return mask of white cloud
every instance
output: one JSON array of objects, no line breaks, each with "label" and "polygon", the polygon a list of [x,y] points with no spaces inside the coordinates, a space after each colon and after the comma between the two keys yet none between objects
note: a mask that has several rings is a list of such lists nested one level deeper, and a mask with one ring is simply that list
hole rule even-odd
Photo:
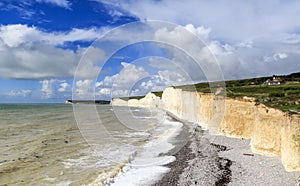
[{"label": "white cloud", "polygon": [[81,41],[92,41],[100,37],[106,30],[106,28],[98,29],[94,28],[86,29],[80,29],[74,28],[68,32],[52,32],[50,33],[42,31],[37,28],[33,26],[29,26],[20,24],[14,24],[10,25],[0,25],[0,38],[4,44],[5,44],[9,47],[17,47],[24,44],[29,43],[44,42],[42,43],[53,45],[62,45],[66,42]]},{"label": "white cloud", "polygon": [[92,80],[86,79],[84,80],[80,80],[76,81],[76,87],[72,89],[76,91],[74,92],[73,93],[73,99],[94,99],[94,81]]},{"label": "white cloud", "polygon": [[99,92],[100,95],[107,95],[107,96],[111,94],[111,89],[107,88],[101,88]]},{"label": "white cloud", "polygon": [[118,87],[122,87],[123,85],[127,85],[133,82],[135,82],[142,78],[149,76],[149,74],[143,67],[139,67],[133,64],[128,63],[124,62],[121,63],[121,64],[123,67],[123,69],[122,69],[117,77],[114,82],[114,86]]},{"label": "white cloud", "polygon": [[111,92],[111,96],[114,97],[122,97],[135,96],[133,94],[129,95],[129,93],[128,89],[124,90],[125,89],[115,89]]},{"label": "white cloud", "polygon": [[[275,36],[262,37],[258,39],[254,39],[244,40],[235,44],[222,43],[218,40],[211,38],[207,30],[208,35],[204,35],[206,39],[205,44],[208,46],[201,46],[201,44],[197,47],[197,43],[192,41],[192,38],[184,37],[184,29],[175,29],[173,30],[165,30],[161,29],[156,32],[156,38],[164,38],[164,40],[169,41],[175,40],[179,42],[184,49],[187,48],[192,56],[196,56],[199,62],[198,66],[187,62],[183,55],[175,51],[171,51],[168,53],[173,53],[173,64],[177,64],[180,69],[184,71],[182,74],[186,73],[194,82],[201,80],[205,80],[205,77],[214,78],[215,68],[211,68],[211,65],[215,65],[216,68],[218,68],[213,62],[215,57],[219,65],[225,79],[236,79],[269,75],[276,74],[286,74],[300,70],[299,69],[299,64],[295,58],[300,58],[300,46],[293,44],[297,41],[297,37],[293,36],[289,41],[293,40],[292,44],[286,44],[286,35],[282,36],[281,35]],[[190,25],[185,26],[200,38],[204,38],[202,32],[197,32],[194,30],[202,30]],[[265,62],[273,62],[271,63],[279,62],[271,67],[270,68],[270,63],[263,63]],[[203,47],[201,51],[193,50],[193,48],[200,48]],[[170,78],[175,79],[171,74]],[[288,57],[292,55],[294,57]],[[201,70],[203,71],[201,75]]]},{"label": "white cloud", "polygon": [[62,81],[59,86],[58,91],[59,92],[66,92],[70,91],[71,87],[66,81]]},{"label": "white cloud", "polygon": [[[99,82],[96,82],[95,86],[98,87],[102,86],[103,85],[103,81]],[[107,75],[106,77],[108,77]]]},{"label": "white cloud", "polygon": [[135,83],[141,79],[149,76],[149,73],[142,67],[136,66],[136,65],[124,62],[123,62],[120,64],[124,67],[123,68],[119,73],[112,76],[106,76],[103,81],[99,82],[96,83],[96,87],[102,86],[107,87],[113,87],[114,89],[121,88],[130,88],[135,85],[133,84]]},{"label": "white cloud", "polygon": [[217,55],[225,55],[232,54],[234,49],[233,47],[227,44],[223,45],[217,41],[213,40],[215,41],[210,41],[208,45],[208,47],[212,53],[212,54]]},{"label": "white cloud", "polygon": [[215,37],[221,38],[232,41],[239,41],[254,36],[269,35],[277,32],[286,32],[297,29],[299,26],[298,16],[299,18],[300,2],[298,1],[272,1],[274,0],[261,1],[257,0],[253,1],[229,1],[224,0],[218,1],[209,1],[189,0],[188,2],[184,1],[164,0],[159,1],[151,0],[139,1],[135,0],[123,1],[105,1],[107,0],[101,2],[107,3],[110,7],[119,6],[137,16],[142,20],[146,19],[153,20],[163,20],[172,22],[183,25],[190,23],[197,26],[204,25],[212,29],[212,35]]},{"label": "white cloud", "polygon": [[288,58],[287,57],[289,56],[285,53],[277,53],[273,55],[274,60],[278,61],[277,60]]},{"label": "white cloud", "polygon": [[160,77],[162,77],[163,80],[168,82],[170,84],[174,86],[186,84],[191,83],[188,78],[190,78],[185,76],[184,75],[180,70],[174,71],[165,70],[163,71],[159,71],[158,73]]},{"label": "white cloud", "polygon": [[[222,76],[218,72],[218,66],[210,48],[206,44],[215,44],[211,40],[204,43],[188,31],[184,27],[178,26],[173,29],[174,30],[164,28],[158,29],[155,33],[155,38],[163,42],[172,43],[172,47],[168,48],[168,53],[171,58],[173,63],[179,71],[178,73],[184,76],[186,80],[189,80],[188,83],[195,83],[205,79],[206,76],[208,81],[220,81]],[[179,47],[182,50],[175,50]],[[199,37],[203,37],[200,34]]]},{"label": "white cloud", "polygon": [[41,2],[54,4],[55,5],[69,9],[71,5],[71,3],[67,0],[37,0],[35,1],[41,3]]},{"label": "white cloud", "polygon": [[150,81],[142,82],[141,84],[141,88],[146,89],[144,90],[148,90],[154,86],[154,85],[152,81],[153,80],[148,80]]},{"label": "white cloud", "polygon": [[135,89],[133,90],[132,90],[130,94],[133,96],[140,96],[144,94],[145,96],[145,93],[139,89]]},{"label": "white cloud", "polygon": [[120,75],[118,74],[111,76],[106,76],[103,81],[99,82],[96,83],[96,87],[105,86],[103,87],[108,87],[112,86],[112,85],[117,77]]},{"label": "white cloud", "polygon": [[97,92],[98,96],[112,94],[113,97],[125,97],[129,95],[133,89],[133,88],[136,84],[137,83],[144,78],[149,77],[149,74],[143,67],[128,63],[124,62],[121,63],[121,64],[123,68],[119,73],[112,76],[106,76],[103,81],[99,82],[96,82]]},{"label": "white cloud", "polygon": [[190,24],[187,24],[185,27],[186,29],[196,35],[201,39],[204,41],[208,41],[209,37],[210,32],[211,34],[211,30],[210,28],[206,28],[202,26],[201,27],[197,27],[197,29],[194,25]]},{"label": "white cloud", "polygon": [[[170,63],[167,65],[163,65],[159,66],[160,70],[157,70],[155,74],[151,74],[146,70],[149,70],[141,65],[143,64],[128,63],[122,62],[123,69],[117,74],[110,76],[106,76],[102,82],[96,82],[96,96],[104,98],[111,98],[108,96],[117,97],[122,97],[144,95],[151,91],[161,91],[165,88],[171,85],[177,85],[182,84],[188,82],[188,77],[186,77],[182,70],[178,68],[170,67]],[[155,65],[157,61],[153,59],[151,60]],[[167,63],[170,61],[161,61],[160,65],[161,63]],[[165,66],[166,67],[171,70],[163,70]]]},{"label": "white cloud", "polygon": [[14,25],[10,25],[4,26],[2,25],[0,28],[0,37],[3,43],[9,46],[10,47],[15,47],[19,45],[24,42],[24,43],[30,41],[31,38],[36,38],[36,39],[32,41],[35,41],[40,38],[38,38],[40,34],[39,33],[34,27],[28,27],[25,25],[18,24]]},{"label": "white cloud", "polygon": [[[96,29],[74,29],[69,32],[58,32],[50,33],[44,32],[36,28],[18,24],[19,25],[14,25],[0,26],[0,51],[1,49],[0,57],[1,59],[0,64],[1,68],[0,71],[0,77],[7,78],[16,79],[20,78],[25,79],[40,79],[51,78],[72,77],[74,73],[81,56],[85,51],[85,49],[78,47],[76,51],[74,51],[57,47],[57,45],[62,45],[68,41],[92,41],[101,35],[101,31]],[[85,63],[86,69],[79,69],[78,76],[83,77],[92,76],[98,73],[95,63],[95,58],[93,63]],[[99,49],[91,48],[89,53],[91,57],[102,59],[105,54]],[[94,51],[95,55],[90,53]]]},{"label": "white cloud", "polygon": [[[191,0],[187,3],[182,1],[165,0],[157,1],[152,0],[140,1],[133,0],[117,2],[104,0],[110,7],[117,5],[121,6],[115,9],[111,8],[108,13],[118,18],[128,11],[142,19],[154,19],[170,21],[187,26],[169,30],[165,28],[156,30],[153,37],[167,42],[177,43],[187,48],[198,59],[203,59],[201,68],[187,61],[191,60],[182,53],[176,51],[171,47],[168,54],[173,62],[167,63],[153,62],[154,66],[159,69],[158,74],[151,74],[142,66],[122,62],[123,69],[120,73],[106,77],[103,81],[92,84],[92,80],[86,80],[98,74],[98,69],[96,65],[97,60],[104,59],[105,54],[101,49],[91,48],[85,62],[85,68],[78,69],[77,74],[82,79],[76,82],[76,93],[82,96],[90,97],[93,90],[96,86],[96,95],[109,95],[113,93],[120,96],[126,96],[130,93],[135,95],[166,86],[167,82],[171,84],[184,84],[192,80],[196,82],[205,78],[203,73],[211,63],[211,54],[212,52],[218,61],[226,79],[261,76],[279,73],[283,74],[299,70],[300,46],[300,35],[296,32],[300,25],[298,21],[300,2],[293,1],[285,2],[268,0],[264,2],[258,1],[229,3],[225,1],[203,1]],[[79,60],[85,49],[79,47],[76,51],[59,48],[67,42],[80,41],[92,41],[102,34],[105,30],[96,28],[84,29],[73,29],[67,32],[56,32],[48,33],[37,28],[19,24],[15,25],[0,26],[0,76],[6,78],[25,78],[47,79],[72,76]],[[136,38],[143,39],[146,35],[134,33],[131,29],[126,32],[116,34],[106,39],[119,39],[119,34],[123,34],[125,39],[136,41]],[[208,45],[200,44],[201,51],[195,50],[198,46],[193,37],[183,35],[185,28],[196,35]],[[53,86],[51,87],[48,82],[47,86],[42,83],[42,89],[46,98],[54,94]],[[55,91],[62,92],[67,91],[68,87],[63,81]],[[68,1],[50,1],[55,4],[64,7],[69,7]],[[127,11],[119,11],[120,7]],[[149,30],[149,35],[154,34]],[[213,74],[214,70],[207,73]],[[273,8],[279,10],[274,12]]]},{"label": "white cloud", "polygon": [[84,52],[84,57],[80,60],[80,64],[77,67],[75,74],[76,77],[83,77],[92,79],[96,79],[98,75],[100,68],[97,66],[102,66],[99,64],[102,64],[105,58],[105,54],[103,50],[92,46],[91,45],[85,53]]},{"label": "white cloud", "polygon": [[[152,0],[139,1],[135,0],[123,1],[117,1],[97,0],[107,4],[112,9],[119,9],[120,7],[143,20],[160,20],[173,22],[180,25],[187,25],[186,29],[197,35],[208,44],[210,51],[213,52],[220,63],[226,79],[262,76],[276,74],[284,74],[299,71],[300,47],[299,48],[300,38],[299,32],[300,22],[298,21],[300,14],[300,1],[284,1],[274,0],[261,1],[257,0],[251,1],[229,1],[224,0],[216,1],[207,1],[191,0],[187,1],[162,0],[158,1]],[[171,31],[162,29],[156,32],[160,38],[167,40],[178,40],[178,43],[186,42],[186,46],[193,46],[193,42],[187,38],[183,38],[180,34],[180,30]],[[206,47],[201,54],[205,57]],[[270,63],[277,63],[270,68]]]},{"label": "white cloud", "polygon": [[237,44],[238,47],[253,48],[253,41],[249,39],[244,41],[243,41]]},{"label": "white cloud", "polygon": [[4,46],[0,47],[3,50],[0,54],[1,59],[0,63],[1,67],[0,72],[0,77],[6,78],[19,79],[38,79],[64,77],[70,77],[73,75],[77,62],[79,59],[79,55],[69,50],[65,50],[42,44],[35,44],[33,45],[26,45],[18,47],[11,48]]},{"label": "white cloud", "polygon": [[48,80],[43,80],[39,82],[42,84],[41,90],[42,94],[42,97],[40,98],[44,99],[48,99],[53,98],[54,94],[54,83],[58,82],[56,81],[58,80],[52,79]]},{"label": "white cloud", "polygon": [[281,52],[277,53],[276,53],[270,56],[264,56],[264,61],[267,62],[272,62],[281,60],[286,58],[289,56],[285,53],[279,53]]},{"label": "white cloud", "polygon": [[15,91],[17,90],[12,90],[9,92],[4,93],[4,95],[11,97],[25,97],[29,96],[32,92],[32,90],[24,89],[23,90]]}]

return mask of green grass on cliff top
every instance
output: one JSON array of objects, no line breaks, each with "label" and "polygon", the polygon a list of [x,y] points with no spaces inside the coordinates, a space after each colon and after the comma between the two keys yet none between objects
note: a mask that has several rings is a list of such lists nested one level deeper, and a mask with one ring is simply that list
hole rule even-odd
[{"label": "green grass on cliff top", "polygon": [[[281,78],[284,82],[280,85],[264,85],[264,82],[269,79],[272,79],[272,77],[265,77],[246,79],[225,81],[226,88],[226,96],[232,98],[241,98],[245,96],[250,97],[254,97],[257,104],[263,104],[270,107],[277,108],[285,112],[292,113],[296,113],[300,114],[300,72],[288,75],[284,75],[276,76]],[[211,89],[208,83],[198,83],[200,84],[176,86],[176,87],[184,90],[201,92],[206,93],[211,93]],[[138,97],[121,98],[125,100],[132,99],[139,99],[144,96],[136,96]],[[152,92],[156,95],[160,97],[162,96],[162,92]]]},{"label": "green grass on cliff top", "polygon": [[[266,77],[247,79],[226,81],[226,93],[227,97],[236,98],[247,96],[248,97],[255,97],[257,105],[261,103],[270,107],[277,108],[285,112],[294,113],[300,113],[300,71],[299,73],[295,73],[287,75],[276,76],[281,78],[284,82],[280,85],[264,85],[264,82],[269,79],[272,79],[272,77]],[[209,93],[211,92],[211,90],[208,83],[198,83],[200,84],[179,86],[176,88],[180,88],[184,90],[191,90],[193,86],[198,92]]]}]

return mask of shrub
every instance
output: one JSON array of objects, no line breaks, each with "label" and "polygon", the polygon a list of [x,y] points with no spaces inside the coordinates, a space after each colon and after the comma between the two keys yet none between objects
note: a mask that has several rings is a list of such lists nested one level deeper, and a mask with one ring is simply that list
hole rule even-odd
[{"label": "shrub", "polygon": [[295,91],[289,90],[291,91],[287,91],[287,95],[300,95],[300,90]]},{"label": "shrub", "polygon": [[286,95],[284,93],[280,93],[272,92],[273,93],[269,93],[269,97],[283,97]]}]

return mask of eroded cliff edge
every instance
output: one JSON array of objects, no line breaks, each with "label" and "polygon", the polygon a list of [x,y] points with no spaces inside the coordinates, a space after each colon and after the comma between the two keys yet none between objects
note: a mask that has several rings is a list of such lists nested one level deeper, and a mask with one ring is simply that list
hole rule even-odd
[{"label": "eroded cliff edge", "polygon": [[263,105],[257,105],[253,102],[248,100],[239,100],[221,97],[211,94],[205,94],[197,92],[185,91],[171,87],[164,90],[161,99],[150,93],[146,97],[139,100],[129,100],[128,102],[116,99],[111,103],[115,105],[145,107],[154,107],[161,108],[184,120],[197,123],[204,128],[206,128],[215,133],[232,137],[247,138],[251,139],[251,148],[253,152],[269,156],[280,156],[283,164],[287,171],[300,171],[300,119],[299,115],[290,115],[279,110],[267,107]]}]

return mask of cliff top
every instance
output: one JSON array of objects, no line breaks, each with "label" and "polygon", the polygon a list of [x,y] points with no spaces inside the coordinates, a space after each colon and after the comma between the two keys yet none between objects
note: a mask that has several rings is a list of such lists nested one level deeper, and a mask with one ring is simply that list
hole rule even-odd
[{"label": "cliff top", "polygon": [[[300,114],[300,72],[296,73],[293,73],[289,75],[283,75],[255,78],[237,80],[233,80],[225,81],[226,89],[226,96],[230,98],[245,100],[246,97],[248,101],[249,100],[254,101],[258,104],[263,104],[267,106],[272,108],[276,108],[288,113],[295,114]],[[177,86],[174,88],[179,88],[186,91],[195,91],[205,93],[211,93],[211,87],[209,83],[205,82],[191,85],[187,85]],[[280,84],[267,84],[268,80],[275,78],[280,79]],[[125,100],[134,99],[140,99],[145,96],[137,96],[135,97],[124,97],[119,99]],[[162,96],[162,92],[153,92],[156,96],[160,97]],[[219,82],[214,82],[217,84]]]},{"label": "cliff top", "polygon": [[[226,81],[226,93],[227,97],[240,99],[246,97],[250,97],[254,98],[257,104],[261,103],[269,107],[276,108],[286,112],[300,114],[300,72],[288,75],[284,75],[269,77],[264,77],[247,79]],[[184,90],[191,90],[193,89],[199,92],[207,93],[211,93],[209,83],[198,83],[200,84],[179,86],[176,88],[180,88]],[[273,77],[279,78],[282,80],[280,84],[270,84],[264,83],[269,80],[275,78]]]}]

